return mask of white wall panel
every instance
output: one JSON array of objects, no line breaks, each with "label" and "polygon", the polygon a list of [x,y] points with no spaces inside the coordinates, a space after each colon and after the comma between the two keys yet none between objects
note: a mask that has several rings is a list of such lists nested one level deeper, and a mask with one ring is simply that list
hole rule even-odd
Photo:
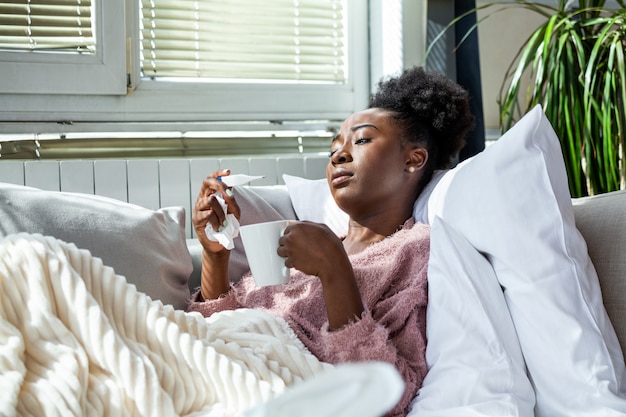
[{"label": "white wall panel", "polygon": [[230,169],[231,174],[250,174],[249,162],[249,158],[221,158],[220,161],[220,169]]},{"label": "white wall panel", "polygon": [[191,232],[192,228],[191,219],[192,214],[191,207],[190,168],[190,164],[188,159],[168,159],[159,161],[160,207],[182,206],[185,210],[185,225],[187,237],[191,237]]},{"label": "white wall panel", "polygon": [[0,182],[2,182],[20,185],[24,185],[24,163],[17,161],[2,161],[0,164]]},{"label": "white wall panel", "polygon": [[127,160],[128,189],[128,202],[154,210],[158,210],[160,201],[159,188],[159,160]]},{"label": "white wall panel", "polygon": [[60,187],[61,191],[91,194],[95,194],[94,179],[94,168],[93,161],[71,160],[60,162]]},{"label": "white wall panel", "polygon": [[281,157],[277,159],[277,163],[278,171],[280,174],[278,178],[277,184],[284,184],[282,174],[286,174],[294,176],[305,177],[304,159],[300,157]]},{"label": "white wall panel", "polygon": [[305,167],[305,177],[311,179],[315,179],[326,178],[326,168],[328,164],[329,160],[329,156],[317,156],[313,157],[306,157],[304,161]]},{"label": "white wall panel", "polygon": [[120,160],[96,160],[94,163],[94,184],[95,194],[120,200],[126,202],[128,201],[127,182],[127,174],[126,161]]},{"label": "white wall panel", "polygon": [[25,185],[45,190],[54,191],[60,191],[60,186],[59,163],[56,161],[26,161],[24,165]]},{"label": "white wall panel", "polygon": [[276,159],[272,157],[266,158],[250,158],[249,161],[250,175],[261,175],[265,176],[265,178],[251,182],[250,185],[258,186],[265,185],[274,185],[278,183],[278,180]]},{"label": "white wall panel", "polygon": [[212,173],[220,168],[220,161],[216,158],[199,158],[190,160],[190,177],[192,205],[194,204],[199,192],[203,180],[211,175]]}]

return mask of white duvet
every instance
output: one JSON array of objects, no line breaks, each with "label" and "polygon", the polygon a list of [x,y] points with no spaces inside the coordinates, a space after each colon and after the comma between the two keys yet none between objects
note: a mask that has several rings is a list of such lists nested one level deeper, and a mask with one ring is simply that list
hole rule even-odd
[{"label": "white duvet", "polygon": [[0,416],[85,416],[118,415],[165,416],[186,415],[233,416],[283,391],[288,386],[330,368],[305,350],[284,321],[250,309],[219,313],[207,321],[197,314],[187,314],[148,298],[86,251],[49,237],[21,234],[8,236],[0,241]]}]

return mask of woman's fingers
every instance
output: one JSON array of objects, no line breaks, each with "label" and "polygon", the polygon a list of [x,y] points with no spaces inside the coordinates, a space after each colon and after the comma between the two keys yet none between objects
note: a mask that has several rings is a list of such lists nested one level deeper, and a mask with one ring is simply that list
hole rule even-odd
[{"label": "woman's fingers", "polygon": [[[214,231],[218,231],[220,226],[224,223],[226,216],[216,196],[220,195],[228,197],[227,188],[225,184],[219,180],[220,175],[230,175],[230,170],[217,170],[204,180],[201,185],[200,190],[193,209],[192,222],[199,236],[203,236],[206,225],[210,223]],[[231,202],[235,199],[229,198]]]},{"label": "woman's fingers", "polygon": [[295,268],[307,274],[319,276],[323,272],[333,265],[328,265],[327,260],[338,253],[345,253],[340,240],[326,225],[309,222],[292,222],[285,230],[282,237],[279,240],[279,246],[277,250],[278,255],[285,258],[285,266]]},{"label": "woman's fingers", "polygon": [[230,170],[226,169],[227,170],[219,170],[215,171],[208,177],[202,182],[198,198],[206,197],[219,191],[221,194],[225,195],[229,194],[226,191],[228,187],[219,179],[223,176],[226,176],[230,174]]},{"label": "woman's fingers", "polygon": [[232,187],[228,187],[225,183],[221,181],[221,177],[230,175],[230,169],[226,169],[224,170],[219,170],[212,173],[210,177],[206,178],[203,182],[199,193],[198,200],[208,197],[213,194],[219,194],[220,196],[225,202],[227,206],[227,212],[234,214],[238,220],[240,217],[240,209],[233,195]]},{"label": "woman's fingers", "polygon": [[[233,195],[231,188],[221,181],[221,177],[230,175],[230,170],[227,169],[223,170],[218,170],[214,172],[202,182],[199,193],[193,208],[192,223],[199,239],[205,249],[214,252],[224,248],[220,244],[208,239],[206,233],[206,227],[209,226],[216,232],[220,232],[221,228],[227,226],[227,214],[232,213],[238,220],[240,217],[240,209]],[[226,213],[222,206],[222,202],[226,204]]]},{"label": "woman's fingers", "polygon": [[223,226],[226,219],[226,214],[223,209],[215,194],[212,194],[207,197],[199,198],[195,207],[195,212],[198,216],[194,215],[195,221],[193,223],[203,227],[210,223],[214,231],[219,231],[220,226]]}]

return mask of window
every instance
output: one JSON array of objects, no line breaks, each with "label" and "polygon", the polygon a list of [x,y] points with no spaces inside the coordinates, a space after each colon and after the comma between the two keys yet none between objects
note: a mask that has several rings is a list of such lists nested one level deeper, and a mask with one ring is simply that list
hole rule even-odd
[{"label": "window", "polygon": [[[0,120],[11,122],[0,129],[18,128],[25,132],[33,126],[21,127],[20,122],[40,122],[39,132],[69,132],[86,128],[90,130],[123,130],[126,123],[131,130],[185,130],[192,124],[217,124],[254,121],[271,122],[273,126],[307,120],[339,120],[366,104],[368,95],[368,53],[367,2],[340,0],[268,0],[261,2],[250,0],[91,0],[97,30],[95,54],[0,52],[0,66],[3,76],[0,89],[12,94],[0,94]],[[115,68],[115,78],[124,82],[112,90],[103,86],[105,77],[101,74],[90,79],[87,75],[95,66],[108,64],[107,52],[124,65]],[[4,73],[27,80],[24,91],[4,77]],[[48,3],[83,3],[87,0],[49,0]],[[56,81],[64,76],[71,78],[69,87]],[[31,68],[32,62],[45,59],[53,61]],[[45,3],[43,0],[23,0],[22,3]],[[243,35],[235,30],[241,27],[247,29]],[[269,40],[265,45],[257,44],[257,40]],[[83,65],[77,61],[95,61]],[[115,11],[115,4],[125,6]]]},{"label": "window", "polygon": [[253,0],[223,1],[219,0],[165,2],[153,0],[141,0],[141,77],[157,78],[253,80],[276,80],[287,81],[345,83],[347,73],[345,20],[346,0],[269,0],[261,2]]},{"label": "window", "polygon": [[[123,0],[94,1],[90,0],[9,0],[0,2],[0,73],[2,77],[0,84],[0,93],[38,94],[42,93],[75,94],[126,94],[125,55],[125,29],[115,27],[116,16],[123,16],[124,8]],[[122,45],[117,49],[103,48],[105,43]]]}]

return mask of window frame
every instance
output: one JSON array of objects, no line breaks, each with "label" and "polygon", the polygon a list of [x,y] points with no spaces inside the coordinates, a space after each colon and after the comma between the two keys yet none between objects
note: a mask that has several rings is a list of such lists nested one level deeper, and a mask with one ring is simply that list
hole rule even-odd
[{"label": "window frame", "polygon": [[[348,82],[343,85],[320,84],[222,83],[187,84],[139,79],[139,4],[137,0],[114,0],[126,2],[125,18],[128,35],[118,47],[126,52],[124,79],[128,78],[128,93],[123,96],[96,94],[57,94],[48,92],[44,94],[0,94],[0,121],[74,124],[78,123],[85,124],[94,123],[101,128],[108,123],[131,122],[135,123],[158,122],[180,123],[238,121],[260,121],[341,120],[353,112],[366,106],[369,93],[368,7],[366,1],[350,1],[348,11]],[[113,0],[106,0],[98,3],[108,3]],[[119,15],[113,20],[119,22]]]}]

